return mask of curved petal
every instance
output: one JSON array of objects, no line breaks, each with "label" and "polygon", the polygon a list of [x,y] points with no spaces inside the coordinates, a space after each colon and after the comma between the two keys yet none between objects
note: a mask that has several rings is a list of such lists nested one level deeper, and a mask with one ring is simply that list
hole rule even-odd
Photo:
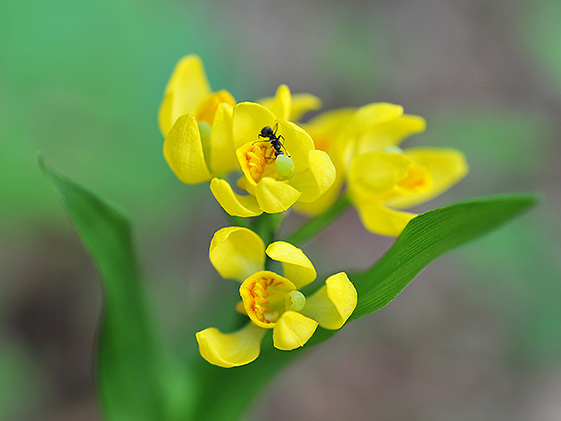
[{"label": "curved petal", "polygon": [[321,327],[334,330],[342,327],[353,312],[357,304],[357,291],[345,272],[341,272],[331,276],[325,281],[325,285],[307,300],[302,313],[318,321]]},{"label": "curved petal", "polygon": [[317,275],[315,268],[311,262],[302,250],[289,243],[282,241],[277,241],[269,245],[265,251],[265,252],[270,258],[283,264],[284,276],[293,282],[297,290],[314,281]]},{"label": "curved petal", "polygon": [[215,92],[208,95],[197,105],[193,113],[196,117],[198,122],[204,121],[209,124],[213,123],[218,107],[222,104],[226,104],[233,108],[236,102],[232,95],[227,90],[220,90],[222,91]]},{"label": "curved petal", "polygon": [[377,125],[386,123],[399,118],[403,115],[403,107],[398,105],[387,103],[372,103],[357,109],[350,119],[348,123],[342,131],[332,153],[336,155],[340,160],[345,168],[349,167],[353,158],[358,152],[358,139],[365,133]]},{"label": "curved petal", "polygon": [[259,271],[263,270],[265,263],[265,246],[261,238],[255,233],[247,228],[239,227],[227,227],[219,230],[215,233],[211,241],[209,251],[209,257],[212,264],[222,277],[228,279],[234,279],[241,282],[249,276]]},{"label": "curved petal", "polygon": [[292,311],[286,311],[281,317],[273,328],[273,341],[274,345],[277,349],[289,351],[302,346],[309,340],[317,328],[318,324],[316,321],[305,316],[300,313]]},{"label": "curved petal", "polygon": [[309,164],[308,159],[309,152],[315,149],[313,140],[307,132],[296,124],[283,120],[279,120],[278,135],[283,137],[281,140],[288,154],[294,162],[295,170],[296,174],[307,169]]},{"label": "curved petal", "polygon": [[275,96],[269,108],[276,118],[284,120],[289,120],[291,112],[292,106],[292,98],[291,93],[287,85],[283,84],[278,87]]},{"label": "curved petal", "polygon": [[331,188],[334,183],[336,176],[336,170],[329,156],[326,152],[319,150],[311,150],[308,154],[308,167],[305,171],[297,173],[290,181],[290,184],[303,193],[299,200],[306,203],[314,202]]},{"label": "curved petal", "polygon": [[347,129],[350,133],[363,133],[367,130],[377,125],[389,122],[403,116],[403,107],[399,105],[388,103],[371,103],[357,109],[350,119]]},{"label": "curved petal", "polygon": [[301,201],[297,202],[294,206],[294,209],[298,212],[310,216],[316,216],[322,213],[332,206],[338,198],[340,194],[344,179],[337,174],[336,178],[331,188],[316,200],[309,203],[305,203]]},{"label": "curved petal", "polygon": [[244,196],[235,193],[230,185],[226,180],[215,177],[212,180],[210,184],[210,188],[215,198],[226,212],[230,215],[234,216],[247,217],[258,216],[263,212],[259,207],[259,205],[255,197],[250,195]]},{"label": "curved petal", "polygon": [[260,104],[249,102],[243,102],[238,104],[234,107],[233,118],[233,132],[234,148],[236,149],[249,142],[264,141],[258,135],[265,126],[270,126],[274,128],[277,119],[273,113],[268,109]]},{"label": "curved petal", "polygon": [[285,118],[286,120],[295,121],[299,121],[303,115],[310,111],[312,111],[320,109],[322,105],[321,99],[311,94],[305,93],[298,94],[292,95],[292,109],[289,117]]},{"label": "curved petal", "polygon": [[300,192],[286,182],[276,180],[270,177],[263,177],[256,186],[255,191],[257,201],[261,210],[268,213],[277,213],[282,212],[288,209],[297,201],[301,194]]},{"label": "curved petal", "polygon": [[377,125],[368,130],[364,135],[360,136],[357,144],[356,153],[358,154],[376,151],[381,151],[386,147],[399,145],[402,140],[411,135],[424,131],[426,127],[426,122],[422,117],[411,115],[404,115],[399,118]]},{"label": "curved petal", "polygon": [[364,153],[353,158],[349,172],[349,186],[352,190],[358,191],[364,196],[369,197],[380,194],[392,188],[405,178],[409,171],[411,164],[411,160],[404,155],[400,154],[377,152]]},{"label": "curved petal", "polygon": [[211,151],[210,156],[210,163],[213,173],[222,174],[230,172],[236,169],[238,165],[235,151],[233,146],[232,131],[232,117],[233,107],[225,103],[221,103],[217,108],[212,125],[210,140],[210,147]]},{"label": "curved petal", "polygon": [[205,74],[202,61],[197,55],[190,55],[183,58],[178,62],[166,87],[163,101],[159,111],[159,123],[162,134],[165,137],[173,126],[178,117],[184,114],[193,113],[197,104],[205,98],[210,92],[210,86]]},{"label": "curved petal", "polygon": [[258,327],[250,322],[245,327],[238,331],[233,333],[225,334],[214,328],[208,328],[195,334],[199,347],[199,351],[202,357],[211,364],[222,367],[227,368],[239,366],[247,364],[255,360],[260,355],[260,344],[267,330]]},{"label": "curved petal", "polygon": [[437,196],[448,189],[463,178],[467,173],[469,169],[463,153],[455,149],[439,148],[412,148],[405,150],[405,154],[414,162],[426,169],[430,174],[432,178],[432,183],[430,189],[421,193],[412,195],[398,197],[388,202],[392,207],[401,208],[407,208],[427,201]]},{"label": "curved petal", "polygon": [[354,200],[355,206],[359,214],[361,220],[365,228],[369,231],[377,234],[395,237],[399,236],[409,221],[417,215],[412,213],[390,209],[382,204],[377,202],[367,202]]},{"label": "curved petal", "polygon": [[168,164],[177,177],[183,182],[187,184],[198,184],[210,180],[211,176],[205,162],[201,137],[196,119],[192,114],[186,114],[177,119],[171,130],[166,137],[163,150],[164,156]]}]

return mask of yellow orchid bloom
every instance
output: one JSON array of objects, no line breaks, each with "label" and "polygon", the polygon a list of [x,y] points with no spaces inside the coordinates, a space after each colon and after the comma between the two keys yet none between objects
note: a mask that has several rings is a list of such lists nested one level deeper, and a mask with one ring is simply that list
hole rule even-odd
[{"label": "yellow orchid bloom", "polygon": [[332,111],[316,117],[304,126],[316,143],[317,147],[328,152],[337,169],[337,177],[330,190],[316,202],[308,204],[297,203],[296,209],[306,214],[316,215],[328,209],[337,199],[344,184],[348,186],[350,199],[357,209],[364,226],[371,232],[383,235],[398,236],[415,214],[399,210],[422,203],[435,197],[463,178],[468,170],[463,154],[457,150],[441,148],[412,148],[403,150],[398,146],[404,138],[425,130],[425,121],[421,117],[404,114],[402,106],[386,103],[373,103],[357,109],[344,109]]},{"label": "yellow orchid bloom", "polygon": [[[261,104],[246,102],[237,104],[234,109],[232,125],[233,141],[239,165],[244,175],[236,183],[239,188],[246,191],[249,195],[241,195],[235,192],[227,180],[216,177],[211,181],[211,189],[216,199],[229,215],[245,217],[256,216],[263,212],[276,213],[285,211],[298,201],[304,203],[314,202],[330,188],[335,179],[335,168],[327,153],[316,149],[311,138],[303,129],[287,120],[293,114],[290,90],[282,84],[270,106],[275,110],[275,113]],[[275,137],[270,139],[260,134],[266,127],[271,128]],[[278,152],[273,146],[272,139],[280,141]],[[299,112],[306,107],[300,105]]]},{"label": "yellow orchid bloom", "polygon": [[[196,334],[201,356],[210,363],[222,367],[233,367],[247,364],[259,357],[261,341],[270,328],[273,332],[273,344],[277,349],[290,350],[303,346],[314,333],[318,325],[324,328],[334,330],[341,328],[355,309],[357,302],[357,291],[344,272],[333,275],[326,279],[325,285],[308,298],[298,290],[316,279],[316,271],[311,262],[299,248],[282,241],[272,243],[266,248],[260,237],[249,229],[238,227],[227,227],[216,232],[211,242],[209,253],[210,260],[221,276],[241,282],[240,289],[241,303],[237,306],[237,310],[250,317],[248,323],[241,329],[232,333],[223,333],[215,328],[207,328]],[[265,255],[275,261],[282,263],[284,276],[264,269]]]},{"label": "yellow orchid bloom", "polygon": [[213,175],[227,173],[237,168],[237,162],[231,134],[232,112],[235,101],[231,94],[224,90],[212,93],[201,60],[197,55],[190,55],[181,59],[176,66],[167,85],[159,113],[159,125],[164,138],[164,156],[171,169],[181,181],[187,184],[196,184],[210,180]]}]

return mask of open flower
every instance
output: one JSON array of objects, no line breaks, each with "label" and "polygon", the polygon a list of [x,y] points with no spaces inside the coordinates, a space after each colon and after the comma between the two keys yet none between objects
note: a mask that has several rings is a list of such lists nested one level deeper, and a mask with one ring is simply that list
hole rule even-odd
[{"label": "open flower", "polygon": [[212,93],[200,58],[194,54],[181,59],[176,66],[167,85],[159,113],[159,125],[164,138],[164,156],[171,169],[181,181],[187,184],[196,184],[210,180],[214,175],[227,173],[237,168],[237,161],[231,135],[232,112],[235,101],[231,94],[224,90]]},{"label": "open flower", "polygon": [[329,112],[312,119],[305,127],[312,136],[318,148],[328,152],[337,169],[337,177],[330,190],[321,198],[314,203],[297,205],[296,209],[310,215],[317,215],[331,206],[339,196],[344,184],[348,185],[350,199],[357,209],[364,226],[371,232],[391,236],[398,236],[406,225],[416,214],[400,210],[428,201],[443,192],[463,178],[468,170],[463,153],[449,148],[418,148],[402,149],[398,146],[405,137],[424,131],[425,121],[421,117],[404,114],[402,106],[386,103],[374,103],[355,109],[342,109]]},{"label": "open flower", "polygon": [[[280,241],[272,243],[266,248],[260,237],[249,229],[238,227],[227,227],[216,232],[211,242],[209,254],[212,264],[223,277],[241,281],[240,294],[242,300],[236,309],[249,317],[249,322],[241,330],[231,333],[223,333],[215,328],[208,328],[196,334],[201,356],[212,364],[223,367],[232,367],[248,364],[259,356],[261,342],[267,330],[272,329],[274,346],[278,349],[287,351],[303,346],[314,333],[318,325],[324,328],[334,330],[342,327],[355,309],[357,302],[356,290],[344,272],[333,275],[325,280],[325,285],[308,298],[299,290],[316,279],[316,272],[311,262],[300,249],[288,243]],[[264,269],[265,255],[275,261],[282,262],[283,276]]]},{"label": "open flower", "polygon": [[[263,105],[247,102],[237,104],[234,109],[232,126],[233,140],[239,165],[244,175],[237,181],[237,186],[249,194],[243,195],[236,193],[226,179],[214,178],[211,183],[211,189],[215,197],[224,209],[231,215],[244,217],[257,216],[263,212],[274,213],[285,211],[297,202],[308,203],[313,202],[323,195],[331,186],[335,178],[335,168],[326,152],[315,149],[314,142],[304,130],[295,124],[286,120],[292,113],[290,92],[286,86],[281,85],[271,106],[280,114],[275,114]],[[259,136],[266,127],[273,129],[275,138],[281,143],[277,152],[270,139]]]}]

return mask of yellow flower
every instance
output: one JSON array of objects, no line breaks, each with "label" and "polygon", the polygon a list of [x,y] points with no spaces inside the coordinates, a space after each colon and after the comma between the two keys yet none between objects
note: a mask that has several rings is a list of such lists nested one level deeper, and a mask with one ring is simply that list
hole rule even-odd
[{"label": "yellow flower", "polygon": [[164,146],[164,156],[170,167],[181,181],[188,184],[196,184],[210,180],[213,175],[227,173],[237,168],[237,163],[231,135],[232,112],[235,101],[231,94],[224,90],[212,93],[199,56],[189,55],[179,61],[167,85],[159,113],[159,125],[165,139]]},{"label": "yellow flower", "polygon": [[[316,277],[316,271],[310,261],[301,250],[288,243],[280,241],[272,243],[266,248],[260,237],[249,229],[238,227],[227,227],[216,232],[211,242],[209,256],[212,263],[221,276],[241,282],[240,290],[241,302],[236,308],[251,319],[244,328],[232,333],[223,333],[215,328],[207,328],[196,334],[201,356],[210,363],[222,367],[233,367],[248,364],[259,356],[261,342],[267,330],[272,329],[274,346],[278,349],[287,351],[303,346],[314,333],[318,325],[324,328],[334,330],[342,327],[355,309],[357,302],[356,290],[344,272],[330,276],[319,290],[309,297],[305,297],[299,290],[313,281]],[[284,277],[272,271],[264,270],[265,254],[275,261],[282,263]]]},{"label": "yellow flower", "polygon": [[297,210],[310,215],[316,215],[329,208],[338,197],[343,185],[347,183],[351,200],[357,209],[365,228],[374,233],[391,236],[398,236],[406,225],[416,214],[400,210],[430,200],[450,187],[464,177],[468,170],[463,153],[453,149],[419,148],[402,149],[398,146],[405,137],[424,131],[425,121],[421,117],[403,114],[402,106],[386,103],[373,103],[357,109],[342,109],[323,114],[310,121],[305,127],[313,137],[317,147],[328,152],[337,169],[337,177],[331,189],[319,200],[310,204],[297,204]]},{"label": "yellow flower", "polygon": [[[245,102],[237,104],[234,109],[232,126],[233,140],[239,165],[244,175],[236,183],[239,188],[246,191],[250,195],[238,195],[227,180],[216,177],[211,181],[211,189],[216,199],[230,215],[245,217],[256,216],[263,212],[274,213],[285,211],[298,201],[304,203],[314,202],[330,188],[335,178],[335,168],[326,152],[315,149],[314,143],[310,137],[302,128],[286,120],[293,114],[290,90],[283,84],[279,89],[271,105],[276,114],[264,106],[256,103]],[[280,143],[280,155],[276,154],[272,143],[269,139],[258,136],[266,126],[272,128]],[[300,105],[299,112],[307,107]],[[279,156],[283,161],[279,166]]]}]

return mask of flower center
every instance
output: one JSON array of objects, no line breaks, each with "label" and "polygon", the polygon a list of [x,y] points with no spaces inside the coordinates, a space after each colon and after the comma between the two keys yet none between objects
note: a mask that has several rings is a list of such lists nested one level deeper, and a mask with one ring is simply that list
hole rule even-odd
[{"label": "flower center", "polygon": [[402,180],[399,184],[400,187],[407,190],[412,194],[419,193],[429,190],[431,187],[433,182],[432,177],[429,171],[423,167],[413,162],[410,167],[409,172],[406,178]]},{"label": "flower center", "polygon": [[263,142],[253,144],[251,148],[245,153],[245,164],[251,178],[257,183],[262,177],[267,176],[275,177],[276,173],[274,164],[275,162],[274,150],[269,143]]},{"label": "flower center", "polygon": [[273,328],[277,321],[284,312],[290,309],[301,309],[306,300],[303,295],[297,291],[295,285],[287,279],[273,272],[267,271],[260,271],[246,279],[240,287],[240,293],[246,312],[253,322],[259,326],[266,328]]}]

